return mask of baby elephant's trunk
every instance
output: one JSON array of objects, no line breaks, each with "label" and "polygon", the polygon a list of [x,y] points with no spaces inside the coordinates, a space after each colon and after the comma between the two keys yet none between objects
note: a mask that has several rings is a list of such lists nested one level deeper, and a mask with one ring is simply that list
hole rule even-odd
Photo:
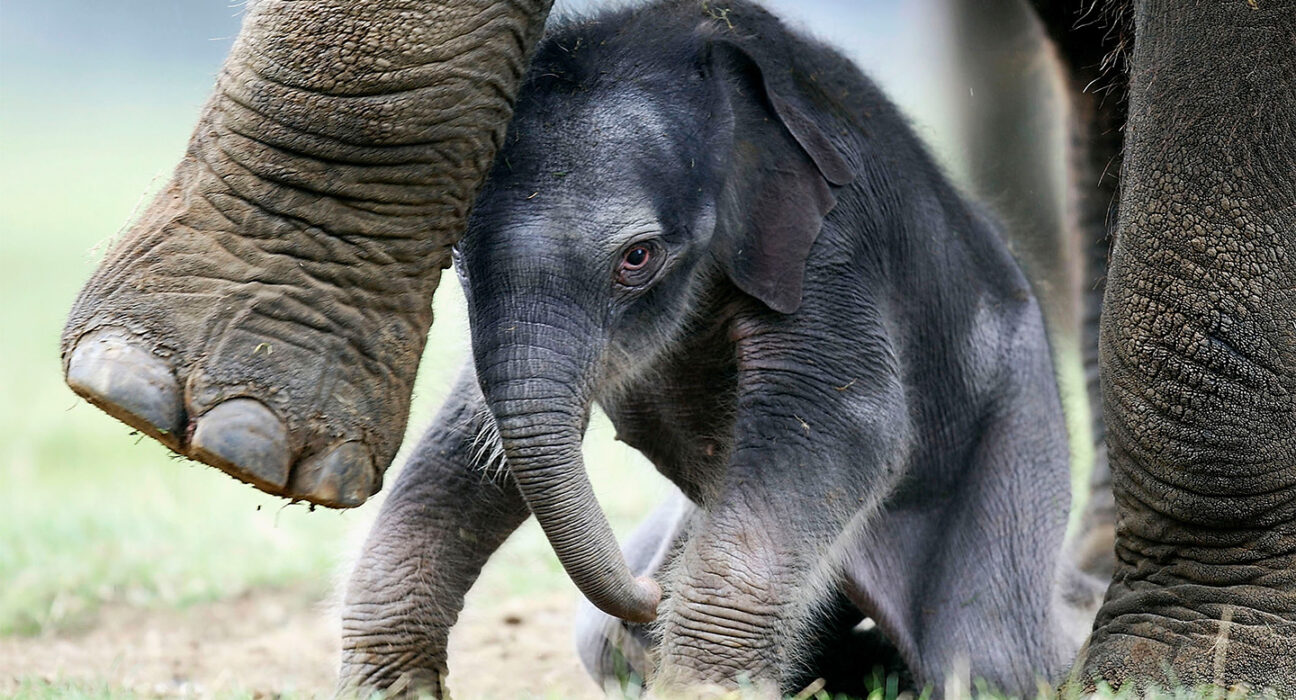
[{"label": "baby elephant's trunk", "polygon": [[621,619],[637,622],[653,621],[662,594],[658,585],[649,578],[636,579],[630,572],[608,522],[595,497],[583,464],[581,446],[591,400],[588,387],[593,361],[572,358],[573,341],[545,343],[543,337],[564,326],[554,318],[546,322],[526,321],[492,324],[496,330],[474,328],[474,346],[478,376],[486,401],[496,420],[510,472],[571,580],[596,607]]}]

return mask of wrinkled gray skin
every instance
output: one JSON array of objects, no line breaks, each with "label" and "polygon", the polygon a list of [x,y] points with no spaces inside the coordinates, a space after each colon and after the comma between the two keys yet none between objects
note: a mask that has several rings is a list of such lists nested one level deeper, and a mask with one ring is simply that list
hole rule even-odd
[{"label": "wrinkled gray skin", "polygon": [[167,186],[109,252],[80,294],[69,316],[61,344],[67,381],[75,391],[113,415],[171,448],[272,493],[334,507],[356,507],[377,491],[403,436],[412,384],[431,320],[430,302],[474,198],[504,134],[528,52],[543,28],[549,0],[260,0],[251,6],[185,155]]},{"label": "wrinkled gray skin", "polygon": [[[483,561],[533,511],[570,575],[603,612],[586,611],[580,636],[587,665],[604,678],[632,670],[658,691],[750,681],[768,693],[792,691],[817,675],[857,692],[873,663],[898,663],[917,686],[940,682],[965,658],[971,674],[1014,694],[1034,691],[1037,678],[1059,679],[1080,643],[1089,620],[1072,608],[1077,576],[1059,556],[1069,501],[1066,432],[1039,308],[991,222],[958,197],[887,100],[840,54],[789,32],[772,16],[747,3],[731,3],[724,22],[690,0],[671,0],[554,30],[541,45],[518,100],[514,123],[473,215],[457,261],[473,328],[473,362],[388,501],[347,591],[345,683],[384,686],[405,674],[438,690],[443,682],[445,635]],[[633,574],[658,579],[667,594],[651,628],[613,618],[622,602],[596,586],[621,556],[601,539],[605,528],[580,464],[580,442],[594,401],[609,414],[621,439],[643,452],[681,490],[626,545]],[[482,459],[498,443],[509,472],[488,481]],[[887,642],[860,638],[852,628],[869,615]],[[836,658],[871,645],[873,654],[851,658],[838,676]],[[650,262],[637,271],[632,252],[647,249]]]},{"label": "wrinkled gray skin", "polygon": [[1105,409],[1118,515],[1116,570],[1079,674],[1114,681],[1247,684],[1296,696],[1296,1],[1226,3],[1150,1],[1135,3],[1132,66],[1119,221],[1107,282],[1100,345]]}]

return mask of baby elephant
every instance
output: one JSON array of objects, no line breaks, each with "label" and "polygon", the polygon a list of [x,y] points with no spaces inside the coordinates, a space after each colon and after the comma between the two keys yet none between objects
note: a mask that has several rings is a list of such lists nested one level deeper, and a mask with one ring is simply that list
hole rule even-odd
[{"label": "baby elephant", "polygon": [[[595,607],[582,615],[581,652],[593,673],[606,677],[637,673],[656,691],[746,683],[763,692],[789,691],[816,675],[847,684],[839,668],[862,675],[878,663],[900,663],[918,687],[962,668],[1012,694],[1034,693],[1037,678],[1057,679],[1084,634],[1062,596],[1068,565],[1059,557],[1070,500],[1067,437],[1039,308],[992,222],[958,196],[889,101],[839,52],[794,33],[753,3],[667,0],[555,26],[539,47],[517,102],[514,120],[456,256],[470,312],[473,361],[391,493],[356,568],[345,602],[344,684],[443,690],[446,637],[483,562],[528,515],[535,514],[567,572]],[[646,455],[681,493],[647,520],[621,553],[590,488],[581,459],[581,441],[594,401],[610,416],[620,438]],[[877,624],[869,635],[858,631],[865,616]]]}]

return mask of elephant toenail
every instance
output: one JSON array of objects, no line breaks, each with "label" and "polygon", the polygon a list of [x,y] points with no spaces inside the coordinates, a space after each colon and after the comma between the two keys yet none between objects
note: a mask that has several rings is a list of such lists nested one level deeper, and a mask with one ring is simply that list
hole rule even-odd
[{"label": "elephant toenail", "polygon": [[80,340],[73,351],[67,369],[66,381],[74,391],[111,415],[173,447],[178,445],[185,418],[179,385],[169,363],[128,340],[121,332],[107,331],[89,335]]},{"label": "elephant toenail", "polygon": [[222,403],[198,418],[190,445],[190,456],[217,467],[238,478],[249,482],[265,490],[280,491],[287,483],[292,457],[288,442],[286,426],[270,409],[260,402],[250,398],[237,398]]},{"label": "elephant toenail", "polygon": [[362,505],[376,490],[374,464],[369,451],[362,443],[350,441],[308,459],[301,463],[295,471],[290,491],[290,495],[326,506],[347,508]]}]

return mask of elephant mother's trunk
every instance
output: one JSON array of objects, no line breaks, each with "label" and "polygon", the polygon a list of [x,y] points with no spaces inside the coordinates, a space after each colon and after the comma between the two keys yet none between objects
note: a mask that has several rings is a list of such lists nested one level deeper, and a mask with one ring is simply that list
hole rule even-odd
[{"label": "elephant mother's trunk", "polygon": [[607,613],[629,621],[644,622],[654,620],[662,592],[654,581],[632,576],[607,520],[596,499],[583,464],[581,445],[590,403],[586,367],[567,367],[573,363],[567,352],[550,352],[536,345],[519,344],[514,340],[478,357],[478,373],[487,403],[494,414],[510,472],[568,575],[592,604]]}]

